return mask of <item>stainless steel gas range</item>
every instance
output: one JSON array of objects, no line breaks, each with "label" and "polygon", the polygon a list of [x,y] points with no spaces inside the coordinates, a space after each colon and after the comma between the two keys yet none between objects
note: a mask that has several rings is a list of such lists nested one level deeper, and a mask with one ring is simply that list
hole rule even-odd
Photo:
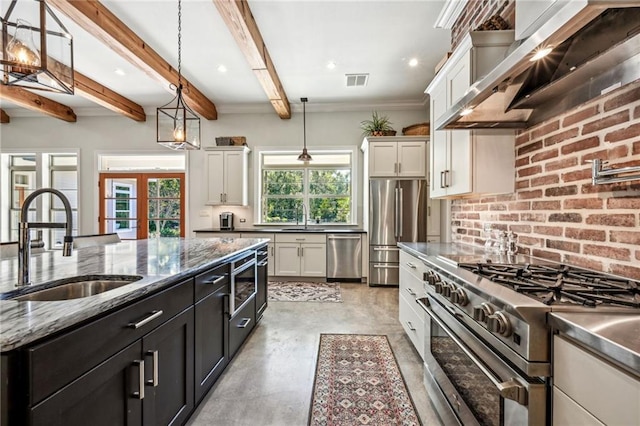
[{"label": "stainless steel gas range", "polygon": [[426,297],[418,302],[428,314],[429,320],[425,327],[425,383],[444,424],[483,425],[550,425],[551,339],[551,331],[547,324],[547,314],[551,312],[636,312],[640,306],[640,283],[634,281],[521,255],[516,256],[474,255],[440,255],[420,256],[428,269],[424,277]]}]

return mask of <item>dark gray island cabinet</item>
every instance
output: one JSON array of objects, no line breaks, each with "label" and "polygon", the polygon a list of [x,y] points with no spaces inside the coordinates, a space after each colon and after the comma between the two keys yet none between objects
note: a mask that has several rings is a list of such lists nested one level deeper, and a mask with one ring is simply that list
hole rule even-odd
[{"label": "dark gray island cabinet", "polygon": [[[2,425],[106,425],[183,425],[197,405],[211,388],[233,356],[229,344],[235,333],[230,329],[237,320],[230,312],[230,298],[233,292],[233,276],[234,258],[256,259],[256,248],[242,252],[207,270],[169,285],[140,299],[52,336],[2,354],[2,381],[0,390],[2,399]],[[255,325],[255,293],[244,306],[242,314],[250,307],[252,319],[240,334],[244,340],[234,345],[242,344]]]}]

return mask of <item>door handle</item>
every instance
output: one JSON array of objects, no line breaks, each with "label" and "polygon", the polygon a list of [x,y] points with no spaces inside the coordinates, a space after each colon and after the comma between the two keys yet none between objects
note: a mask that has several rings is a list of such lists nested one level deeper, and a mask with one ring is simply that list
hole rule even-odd
[{"label": "door handle", "polygon": [[242,322],[238,324],[237,328],[246,328],[249,324],[251,322],[251,318],[243,318]]},{"label": "door handle", "polygon": [[300,257],[303,257],[304,255],[304,248],[301,247],[300,250]]},{"label": "door handle", "polygon": [[220,195],[220,201],[221,203],[225,201],[223,199],[223,195],[221,192]]},{"label": "door handle", "polygon": [[398,188],[395,188],[395,201],[394,212],[395,216],[394,221],[394,228],[395,226],[394,232],[394,236],[397,237],[399,236],[399,230],[398,232],[399,224],[399,220],[398,222],[399,214],[399,192]]},{"label": "door handle", "polygon": [[399,210],[398,220],[399,224],[398,231],[398,237],[402,237],[403,225],[403,189],[399,187],[399,205],[398,212]]},{"label": "door handle", "polygon": [[159,354],[158,350],[150,350],[146,352],[146,356],[152,356],[152,365],[153,375],[152,379],[146,381],[146,384],[155,387],[159,386],[158,385],[158,360]]},{"label": "door handle", "polygon": [[138,368],[138,390],[133,392],[132,391],[132,396],[140,400],[144,399],[145,394],[144,393],[144,384],[145,386],[144,377],[144,360],[134,360],[132,366]]},{"label": "door handle", "polygon": [[406,321],[406,323],[409,329],[413,331],[417,330],[416,329],[412,324],[410,321]]},{"label": "door handle", "polygon": [[398,173],[401,173],[401,163],[398,163]]},{"label": "door handle", "polygon": [[450,185],[450,170],[445,170],[445,187],[447,187],[447,189]]},{"label": "door handle", "polygon": [[444,179],[444,175],[445,171],[441,171],[440,174],[440,188],[445,188]]},{"label": "door handle", "polygon": [[394,173],[397,173],[398,172],[397,167],[398,164],[396,163],[394,163]]},{"label": "door handle", "polygon": [[411,296],[415,296],[417,294],[410,288],[406,288],[406,290]]},{"label": "door handle", "polygon": [[203,281],[203,284],[214,285],[218,284],[223,281],[226,277],[226,275],[221,275],[223,276],[217,276],[213,279],[207,281]]}]

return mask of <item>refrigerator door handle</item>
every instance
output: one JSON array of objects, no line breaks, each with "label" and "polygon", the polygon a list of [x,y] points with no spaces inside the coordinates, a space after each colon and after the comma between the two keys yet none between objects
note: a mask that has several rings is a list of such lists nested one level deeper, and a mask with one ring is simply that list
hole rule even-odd
[{"label": "refrigerator door handle", "polygon": [[402,237],[403,225],[403,208],[404,204],[403,199],[403,188],[399,188],[399,200],[398,209],[399,213],[398,218],[398,237]]},{"label": "refrigerator door handle", "polygon": [[400,207],[399,200],[399,190],[397,187],[394,189],[395,193],[394,220],[394,236],[397,237],[399,236],[399,205]]}]

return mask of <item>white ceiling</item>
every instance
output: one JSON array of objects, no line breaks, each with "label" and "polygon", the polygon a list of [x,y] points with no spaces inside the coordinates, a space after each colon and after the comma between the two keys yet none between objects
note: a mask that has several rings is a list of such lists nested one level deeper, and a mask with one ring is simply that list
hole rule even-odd
[{"label": "white ceiling", "polygon": [[[425,106],[424,90],[433,77],[434,67],[450,47],[450,31],[432,28],[445,2],[441,0],[400,1],[396,0],[322,1],[290,0],[286,1],[250,0],[249,4],[293,109],[297,111],[301,97],[309,97],[308,110],[343,110],[374,107],[383,108],[412,108]],[[219,112],[275,112],[236,43],[211,0],[182,0],[182,74],[216,104]],[[74,61],[76,70],[143,106],[148,114],[155,114],[155,108],[170,101],[172,97],[170,90],[149,77],[81,29],[61,13],[56,13],[74,37]],[[163,0],[102,0],[103,4],[117,16],[167,61],[177,68],[177,1]],[[73,108],[78,115],[110,112],[77,95],[55,95],[39,93]],[[370,73],[367,87],[345,87],[347,73]],[[32,115],[5,101],[2,106],[11,116]],[[412,68],[407,64],[410,58],[417,58],[420,64]],[[220,73],[217,69],[220,64],[227,68],[227,73]],[[326,67],[331,60],[337,65],[332,71]],[[127,74],[121,77],[114,72],[120,68]]]}]

